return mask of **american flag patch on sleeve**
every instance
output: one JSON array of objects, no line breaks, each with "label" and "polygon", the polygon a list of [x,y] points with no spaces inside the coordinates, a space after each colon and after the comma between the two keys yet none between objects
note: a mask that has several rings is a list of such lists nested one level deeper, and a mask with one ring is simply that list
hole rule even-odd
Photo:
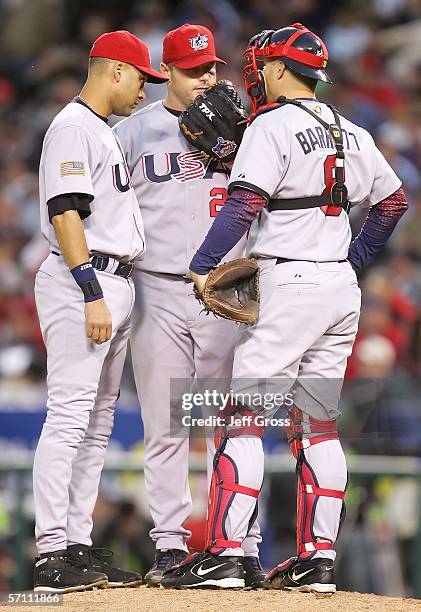
[{"label": "american flag patch on sleeve", "polygon": [[60,177],[68,176],[79,175],[85,176],[85,169],[84,162],[80,161],[68,161],[60,163]]}]

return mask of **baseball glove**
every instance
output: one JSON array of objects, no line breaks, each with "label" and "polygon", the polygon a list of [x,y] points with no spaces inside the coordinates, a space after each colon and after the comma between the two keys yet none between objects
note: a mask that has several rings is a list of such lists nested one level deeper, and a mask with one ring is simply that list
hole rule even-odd
[{"label": "baseball glove", "polygon": [[204,306],[205,310],[223,318],[233,320],[240,323],[252,324],[257,321],[259,308],[259,269],[257,263],[254,259],[242,258],[222,264],[210,272],[202,294],[195,288],[195,296]]},{"label": "baseball glove", "polygon": [[233,160],[240,144],[247,124],[248,115],[239,95],[230,81],[221,80],[197,97],[194,101],[179,117],[179,125],[182,132],[190,144],[213,159],[225,162]]}]

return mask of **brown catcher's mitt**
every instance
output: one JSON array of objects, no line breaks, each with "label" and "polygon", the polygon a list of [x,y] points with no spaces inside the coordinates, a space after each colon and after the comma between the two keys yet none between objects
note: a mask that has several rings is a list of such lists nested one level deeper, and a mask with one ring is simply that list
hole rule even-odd
[{"label": "brown catcher's mitt", "polygon": [[211,312],[220,317],[242,323],[251,324],[257,321],[259,309],[259,269],[257,263],[254,259],[242,258],[222,264],[209,273],[202,295],[195,289],[196,298],[203,304],[207,312]]}]

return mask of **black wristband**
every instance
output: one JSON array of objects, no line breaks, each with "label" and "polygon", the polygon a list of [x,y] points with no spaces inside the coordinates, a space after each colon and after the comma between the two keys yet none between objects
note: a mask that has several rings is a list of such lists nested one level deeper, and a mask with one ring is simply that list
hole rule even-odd
[{"label": "black wristband", "polygon": [[104,298],[101,286],[96,276],[94,268],[92,266],[91,262],[88,261],[75,267],[71,271],[74,278],[83,293],[85,302],[89,302]]},{"label": "black wristband", "polygon": [[85,301],[86,302],[92,301],[103,298],[103,294],[101,286],[97,278],[96,280],[82,281],[79,285],[84,295]]}]

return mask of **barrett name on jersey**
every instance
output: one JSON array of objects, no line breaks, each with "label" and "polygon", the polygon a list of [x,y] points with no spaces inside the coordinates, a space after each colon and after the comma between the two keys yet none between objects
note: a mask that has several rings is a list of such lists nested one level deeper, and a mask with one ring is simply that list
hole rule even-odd
[{"label": "barrett name on jersey", "polygon": [[[285,105],[257,117],[247,129],[233,167],[229,188],[230,193],[236,186],[248,187],[268,200],[302,198],[319,195],[331,187],[334,179],[335,156],[336,150],[330,136],[317,120],[293,105]],[[265,207],[252,225],[247,249],[249,255],[256,257],[284,257],[289,259],[317,261],[334,261],[346,259],[351,238],[351,230],[348,216],[344,210],[333,207],[327,207],[269,212]],[[345,181],[351,206],[359,204],[366,207],[375,205],[393,193],[401,186],[401,182],[386,161],[368,132],[340,116],[344,139],[345,161]],[[326,105],[318,101],[302,100],[304,104],[328,123],[334,123],[333,113]]]}]

